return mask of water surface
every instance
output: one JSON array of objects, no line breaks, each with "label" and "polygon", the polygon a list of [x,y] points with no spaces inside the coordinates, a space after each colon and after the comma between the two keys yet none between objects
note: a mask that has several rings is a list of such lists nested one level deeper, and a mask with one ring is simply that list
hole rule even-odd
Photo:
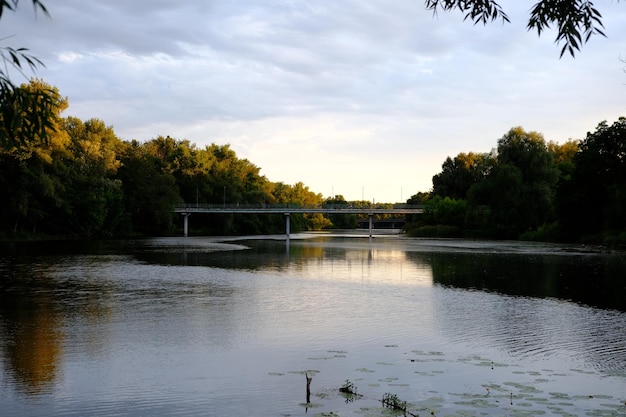
[{"label": "water surface", "polygon": [[[387,415],[380,400],[387,392],[406,402],[409,413],[440,416],[508,415],[626,415],[626,263],[623,254],[544,244],[411,239],[402,236],[324,235],[294,235],[288,244],[278,236],[230,239],[208,238],[166,238],[116,242],[22,244],[4,249],[0,261],[0,408],[3,416],[131,415],[300,416],[309,415],[374,416]],[[348,379],[357,389],[358,396],[346,396],[338,390]],[[306,375],[312,378],[310,403],[306,402]]]}]

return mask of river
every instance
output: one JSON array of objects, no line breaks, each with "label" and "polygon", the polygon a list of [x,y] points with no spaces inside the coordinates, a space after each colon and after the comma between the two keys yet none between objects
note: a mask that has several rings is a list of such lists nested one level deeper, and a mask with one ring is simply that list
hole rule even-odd
[{"label": "river", "polygon": [[[338,234],[295,234],[288,242],[281,236],[159,238],[123,241],[71,242],[39,242],[4,244],[0,257],[0,416],[364,416],[403,415],[380,400],[390,398],[409,415],[456,416],[626,416],[626,258],[623,253],[576,246],[515,242],[419,239],[396,235],[379,235],[372,237],[357,232]],[[341,387],[350,387],[355,395],[340,392]]]}]

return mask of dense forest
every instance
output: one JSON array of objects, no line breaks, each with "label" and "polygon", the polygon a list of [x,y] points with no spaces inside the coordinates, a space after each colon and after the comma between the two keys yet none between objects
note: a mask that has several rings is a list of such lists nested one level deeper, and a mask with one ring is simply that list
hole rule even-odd
[{"label": "dense forest", "polygon": [[[57,90],[39,79],[18,87],[21,92],[43,102],[48,116],[44,123],[34,124],[19,115],[26,113],[32,102],[18,99],[3,103],[0,115],[0,185],[3,195],[0,211],[0,234],[3,238],[58,237],[95,238],[180,233],[182,219],[171,211],[179,203],[216,204],[285,204],[309,206],[325,203],[370,206],[369,201],[346,202],[341,195],[325,199],[300,182],[292,185],[270,181],[248,160],[239,158],[229,145],[211,145],[200,148],[186,140],[160,136],[146,142],[120,140],[109,125],[98,119],[83,121],[74,117],[60,117],[69,105]],[[424,205],[425,213],[408,219],[405,231],[414,236],[467,237],[604,243],[613,245],[626,243],[626,117],[610,125],[603,121],[583,141],[571,140],[561,145],[545,141],[541,134],[514,127],[499,140],[490,153],[462,153],[443,162],[442,171],[433,177],[431,190],[414,195],[407,203]],[[285,232],[283,215],[224,215],[194,216],[192,234],[244,234]],[[292,215],[290,228],[294,231],[357,227],[356,215]]]},{"label": "dense forest", "polygon": [[411,235],[480,237],[608,244],[613,246],[626,244],[626,118],[622,117],[611,125],[603,121],[582,140],[572,140],[560,145],[553,142],[546,142],[540,133],[526,131],[519,127],[512,129],[498,140],[496,148],[489,153],[462,153],[453,158],[448,157],[442,165],[442,171],[433,177],[431,193],[417,193],[408,202],[425,204],[425,215],[413,218],[407,229]]},{"label": "dense forest", "polygon": [[[270,181],[260,174],[260,168],[245,159],[239,159],[229,145],[211,145],[200,149],[188,141],[159,136],[145,143],[119,140],[112,127],[97,119],[83,121],[74,117],[61,117],[61,113],[68,107],[68,100],[62,97],[57,89],[40,80],[33,81],[18,88],[34,93],[50,104],[48,123],[35,129],[29,124],[15,126],[6,105],[0,117],[0,185],[3,195],[0,211],[0,234],[5,238],[20,238],[53,236],[83,238],[166,234],[175,232],[182,227],[182,218],[172,213],[173,206],[180,203],[221,204],[283,204],[316,205],[323,202],[323,196],[313,192],[301,182],[293,185]],[[193,232],[212,234],[267,233],[284,232],[284,215],[241,216],[225,215],[217,216],[203,215],[193,218]],[[334,226],[329,218],[312,215],[292,215],[291,226],[294,231]],[[23,101],[15,100],[11,111],[24,112]],[[333,201],[342,202],[338,195]]]}]

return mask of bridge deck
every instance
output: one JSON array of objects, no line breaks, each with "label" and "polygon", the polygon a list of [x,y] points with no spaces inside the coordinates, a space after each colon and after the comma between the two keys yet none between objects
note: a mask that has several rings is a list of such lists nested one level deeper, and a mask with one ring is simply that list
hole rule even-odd
[{"label": "bridge deck", "polygon": [[419,214],[423,213],[423,206],[401,204],[395,205],[391,208],[364,208],[352,207],[345,205],[325,205],[306,207],[301,206],[279,205],[216,205],[204,204],[194,205],[188,204],[186,205],[177,205],[174,210],[175,213],[188,214],[196,213],[247,214],[274,214],[278,213],[282,214],[305,213],[340,214],[364,214],[368,215],[385,214]]}]

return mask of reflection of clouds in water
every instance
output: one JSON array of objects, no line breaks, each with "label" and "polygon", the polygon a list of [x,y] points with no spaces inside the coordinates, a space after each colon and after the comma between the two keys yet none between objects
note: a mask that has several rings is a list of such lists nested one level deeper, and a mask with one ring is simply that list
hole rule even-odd
[{"label": "reflection of clouds in water", "polygon": [[391,249],[389,250],[374,246],[362,245],[343,245],[327,247],[318,245],[309,246],[305,245],[284,272],[317,279],[325,278],[346,281],[362,281],[372,283],[407,285],[418,285],[431,286],[433,282],[432,268],[418,256],[412,256],[404,251]]}]

